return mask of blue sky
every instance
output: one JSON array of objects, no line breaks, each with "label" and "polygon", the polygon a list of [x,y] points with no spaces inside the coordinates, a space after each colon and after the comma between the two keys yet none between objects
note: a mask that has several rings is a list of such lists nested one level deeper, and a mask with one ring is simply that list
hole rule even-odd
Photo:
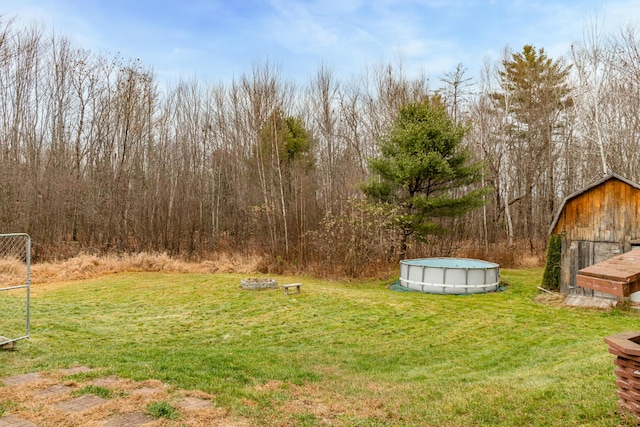
[{"label": "blue sky", "polygon": [[506,44],[519,51],[525,43],[543,47],[554,58],[567,54],[572,41],[581,39],[584,28],[595,16],[607,28],[615,29],[640,20],[640,1],[634,0],[455,0],[181,0],[0,0],[0,12],[5,18],[17,16],[19,26],[35,22],[70,38],[77,46],[96,52],[119,52],[126,58],[137,58],[153,69],[160,80],[166,83],[175,82],[181,77],[193,77],[214,81],[227,81],[251,71],[252,65],[268,61],[279,67],[283,76],[304,84],[323,63],[330,67],[340,79],[346,79],[382,62],[395,63],[402,56],[405,70],[410,76],[425,72],[433,83],[460,63],[467,68],[469,77],[476,77],[486,57],[499,59]]}]

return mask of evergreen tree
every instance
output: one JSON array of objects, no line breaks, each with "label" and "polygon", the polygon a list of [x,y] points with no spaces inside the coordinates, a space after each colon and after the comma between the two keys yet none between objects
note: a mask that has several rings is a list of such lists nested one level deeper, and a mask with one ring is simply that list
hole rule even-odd
[{"label": "evergreen tree", "polygon": [[562,239],[560,235],[556,234],[552,234],[549,238],[546,256],[546,263],[542,281],[542,286],[549,290],[556,291],[560,291],[561,257]]},{"label": "evergreen tree", "polygon": [[308,176],[313,167],[313,158],[311,154],[311,146],[312,140],[301,119],[297,117],[287,116],[278,108],[269,116],[260,129],[259,140],[254,151],[255,162],[262,191],[262,202],[260,210],[264,216],[262,220],[269,230],[271,252],[275,255],[288,257],[290,255],[291,243],[298,240],[302,234],[300,213],[305,202],[305,194],[301,189],[311,187]]},{"label": "evergreen tree", "polygon": [[524,45],[522,52],[514,53],[502,61],[502,69],[499,73],[501,91],[492,95],[497,105],[504,113],[507,118],[508,128],[506,157],[512,162],[514,183],[511,187],[514,194],[510,195],[508,203],[521,202],[516,205],[517,214],[524,226],[520,229],[523,236],[536,236],[549,225],[555,212],[558,181],[562,179],[563,168],[559,160],[560,149],[566,142],[567,116],[571,103],[569,79],[570,65],[566,65],[563,59],[555,60],[549,58],[543,48],[538,49],[530,45]]},{"label": "evergreen tree", "polygon": [[400,257],[405,258],[409,236],[413,236],[419,240],[426,241],[430,235],[439,234],[446,231],[436,219],[461,215],[482,205],[482,190],[472,188],[480,180],[482,164],[470,161],[470,153],[459,145],[468,129],[454,123],[439,100],[433,99],[401,107],[391,130],[382,137],[379,143],[380,155],[369,160],[369,167],[374,176],[362,187],[368,197],[377,202],[391,204],[397,208],[398,214],[394,223],[401,233]]}]

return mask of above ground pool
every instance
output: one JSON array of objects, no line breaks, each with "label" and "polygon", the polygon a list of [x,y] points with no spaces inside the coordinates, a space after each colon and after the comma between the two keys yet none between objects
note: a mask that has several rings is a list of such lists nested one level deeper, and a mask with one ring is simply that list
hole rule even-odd
[{"label": "above ground pool", "polygon": [[497,291],[499,287],[499,264],[474,259],[456,258],[425,258],[423,259],[412,259],[400,261],[400,284],[405,287],[419,292],[441,294],[471,294],[493,292]]}]

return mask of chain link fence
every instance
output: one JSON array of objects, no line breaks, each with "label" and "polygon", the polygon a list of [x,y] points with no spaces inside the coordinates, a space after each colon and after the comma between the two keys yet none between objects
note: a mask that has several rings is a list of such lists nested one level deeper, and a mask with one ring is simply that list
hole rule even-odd
[{"label": "chain link fence", "polygon": [[31,240],[28,234],[21,233],[13,234],[0,234],[0,348],[6,347],[21,339],[29,338],[30,332],[30,268]]}]

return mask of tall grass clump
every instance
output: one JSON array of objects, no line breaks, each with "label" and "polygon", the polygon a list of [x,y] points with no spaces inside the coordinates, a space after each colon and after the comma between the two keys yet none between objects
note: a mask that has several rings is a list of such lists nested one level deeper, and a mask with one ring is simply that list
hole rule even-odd
[{"label": "tall grass clump", "polygon": [[152,417],[156,419],[164,418],[170,420],[177,419],[179,415],[178,411],[170,404],[165,401],[159,401],[151,403],[147,406],[147,410]]},{"label": "tall grass clump", "polygon": [[90,394],[106,399],[108,399],[113,395],[110,389],[104,387],[93,385],[88,385],[80,389],[76,390],[72,393],[74,396],[78,396]]}]

